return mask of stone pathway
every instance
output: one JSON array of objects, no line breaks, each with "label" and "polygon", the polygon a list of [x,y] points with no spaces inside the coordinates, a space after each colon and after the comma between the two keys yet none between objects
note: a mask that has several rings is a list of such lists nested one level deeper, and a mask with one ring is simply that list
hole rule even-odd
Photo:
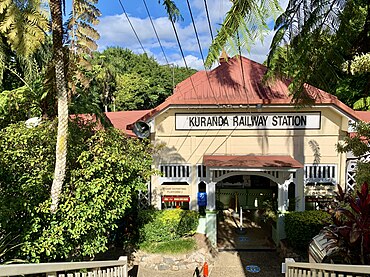
[{"label": "stone pathway", "polygon": [[[231,211],[224,211],[224,221],[220,222],[218,238],[218,247],[219,251],[210,255],[205,238],[198,234],[196,237],[198,249],[195,253],[170,257],[163,255],[139,255],[136,259],[137,265],[129,276],[134,277],[184,277],[197,276],[195,272],[196,268],[202,271],[202,266],[206,260],[209,265],[209,277],[233,277],[256,276],[265,277],[284,276],[280,272],[283,259],[279,257],[274,244],[269,239],[271,232],[266,226],[253,212],[246,212],[243,227],[246,231],[244,234],[237,234],[235,230],[237,223]],[[203,276],[203,272],[198,276]]]},{"label": "stone pathway", "polygon": [[[235,277],[254,276],[264,277],[285,276],[279,272],[281,272],[281,264],[282,260],[275,251],[271,252],[239,252],[225,251],[223,252],[219,252],[213,263],[209,264],[209,277]],[[163,271],[146,268],[139,265],[137,275],[129,275],[133,277],[185,277],[196,276],[194,270],[189,269],[176,271],[164,270]],[[253,273],[248,271],[247,268],[250,269],[259,269],[259,272]]]}]

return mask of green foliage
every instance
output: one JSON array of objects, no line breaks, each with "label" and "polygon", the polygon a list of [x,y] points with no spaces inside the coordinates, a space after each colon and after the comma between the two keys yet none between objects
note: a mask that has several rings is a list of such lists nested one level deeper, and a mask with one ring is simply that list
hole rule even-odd
[{"label": "green foliage", "polygon": [[70,49],[73,53],[84,54],[90,54],[98,48],[96,41],[100,38],[99,34],[93,26],[99,23],[98,17],[102,15],[99,9],[94,5],[98,2],[95,0],[76,0],[73,2],[71,15],[68,21],[68,28],[70,39]]},{"label": "green foliage", "polygon": [[[294,98],[298,102],[309,102],[313,100],[304,93],[304,84],[308,83],[335,95],[342,101],[351,107],[358,99],[368,96],[370,84],[369,72],[363,70],[361,74],[350,75],[345,72],[358,72],[356,68],[364,69],[365,57],[357,58],[358,53],[363,53],[367,56],[370,50],[369,21],[369,15],[368,1],[339,0],[327,1],[314,1],[310,0],[300,1],[290,0],[286,10],[275,22],[276,33],[272,42],[268,60],[268,65],[277,76],[288,77],[292,82],[290,89]],[[343,64],[348,66],[343,72]]]},{"label": "green foliage", "polygon": [[158,211],[154,210],[142,211],[139,216],[143,226],[140,231],[141,236],[141,241],[146,242],[158,242],[171,241],[183,237],[194,234],[198,225],[198,220],[199,216],[196,211],[187,211],[179,209],[174,209],[172,210],[162,210]]},{"label": "green foliage", "polygon": [[114,99],[113,104],[117,110],[126,110],[143,109],[149,106],[154,105],[150,103],[156,103],[158,95],[149,95],[149,80],[145,79],[136,73],[129,73],[127,74],[119,75],[117,78],[117,89],[114,95]]},{"label": "green foliage", "polygon": [[270,18],[275,16],[280,11],[279,2],[277,1],[261,1],[250,0],[246,1],[232,1],[233,3],[225,18],[217,35],[210,46],[208,55],[205,62],[207,67],[211,67],[214,62],[217,61],[223,48],[228,44],[235,49],[239,56],[239,47],[243,47],[249,50],[256,40],[263,40],[263,36],[269,28],[267,22]]},{"label": "green foliage", "polygon": [[14,123],[21,120],[25,120],[31,117],[41,116],[40,100],[35,94],[35,92],[26,86],[24,86],[13,90],[0,92],[0,129],[6,126],[11,123]]},{"label": "green foliage", "polygon": [[49,25],[46,11],[43,9],[42,0],[16,1],[6,0],[0,2],[0,33],[4,35],[6,38],[13,51],[16,51],[23,56],[27,57],[34,53],[38,49],[45,39],[46,33],[49,29]]},{"label": "green foliage", "polygon": [[351,152],[358,158],[357,163],[356,177],[355,178],[357,184],[361,184],[370,180],[370,163],[366,162],[360,160],[361,157],[369,155],[369,148],[368,144],[370,137],[370,124],[360,121],[353,125],[355,132],[351,135],[344,137],[343,142],[336,145],[338,152],[343,153]]},{"label": "green foliage", "polygon": [[320,231],[330,220],[330,216],[327,212],[319,210],[313,210],[315,211],[292,212],[285,214],[285,230],[288,242],[293,246],[301,250],[307,250],[309,243],[313,237],[317,235]]},{"label": "green foliage", "polygon": [[357,100],[353,105],[353,109],[358,110],[369,110],[370,108],[370,97],[364,97],[364,98]]},{"label": "green foliage", "polygon": [[150,109],[155,107],[164,101],[172,93],[174,86],[194,73],[196,70],[186,70],[185,68],[165,66],[159,65],[153,58],[149,57],[145,54],[136,55],[132,51],[118,47],[109,47],[101,53],[96,53],[92,61],[93,69],[96,73],[92,81],[91,88],[101,92],[101,101],[105,107],[109,106],[110,110],[145,109]]},{"label": "green foliage", "polygon": [[364,182],[359,191],[357,191],[357,197],[344,193],[341,187],[338,184],[338,193],[336,193],[336,206],[330,212],[334,224],[324,228],[325,237],[329,240],[329,244],[326,246],[331,259],[338,260],[340,263],[359,264],[363,264],[370,265],[370,197],[368,184]]},{"label": "green foliage", "polygon": [[93,125],[79,126],[71,122],[69,132],[69,148],[67,160],[67,174],[59,208],[56,214],[50,214],[50,189],[53,177],[56,134],[56,124],[52,122],[45,122],[34,128],[27,129],[22,122],[0,130],[0,185],[1,189],[0,198],[0,225],[7,232],[11,231],[18,235],[23,244],[19,255],[34,261],[65,260],[78,260],[92,256],[107,249],[109,235],[117,226],[117,220],[123,218],[138,190],[145,190],[147,182],[152,172],[150,171],[152,148],[147,142],[126,138],[118,130],[110,129],[94,131]]},{"label": "green foliage", "polygon": [[10,233],[6,234],[2,233],[0,236],[0,264],[8,264],[16,262],[19,263],[24,262],[24,260],[16,259],[13,258],[9,260],[8,257],[14,257],[13,253],[22,245],[18,242],[19,237],[18,236],[14,236]]},{"label": "green foliage", "polygon": [[140,249],[146,252],[150,253],[171,254],[182,254],[190,252],[196,249],[196,243],[194,239],[192,238],[187,238],[185,239],[178,239],[170,241],[162,242],[156,242],[148,243],[150,242],[143,243],[140,245]]},{"label": "green foliage", "polygon": [[366,53],[366,54],[359,55],[355,55],[352,61],[348,61],[344,63],[343,68],[344,70],[348,70],[352,75],[361,73],[370,72],[370,53]]}]

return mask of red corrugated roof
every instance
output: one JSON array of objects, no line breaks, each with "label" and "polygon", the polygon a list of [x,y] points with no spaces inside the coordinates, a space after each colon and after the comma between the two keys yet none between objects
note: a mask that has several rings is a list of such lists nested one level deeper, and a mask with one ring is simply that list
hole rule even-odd
[{"label": "red corrugated roof", "polygon": [[[138,120],[145,120],[162,111],[172,105],[194,105],[198,106],[217,105],[254,105],[258,104],[281,105],[292,105],[292,99],[288,87],[291,81],[278,79],[267,84],[264,81],[264,75],[268,68],[245,57],[234,57],[229,59],[211,71],[200,71],[178,84],[175,89],[173,94],[169,97],[161,104],[152,110],[134,111],[114,112],[106,113],[114,126],[126,132],[130,135],[134,134],[125,126],[130,125]],[[341,102],[334,96],[324,91],[307,84],[304,85],[306,95],[312,99],[312,104],[334,105],[340,110],[356,119],[370,121],[370,114],[356,112]]]},{"label": "red corrugated roof", "polygon": [[282,168],[302,168],[303,166],[301,163],[294,159],[290,156],[277,156],[263,155],[259,156],[251,155],[237,155],[233,156],[225,155],[203,155],[203,164],[208,167],[217,167],[215,168],[223,167],[228,168],[232,167],[237,168],[277,168],[275,167]]},{"label": "red corrugated roof", "polygon": [[[171,105],[228,105],[283,104],[292,104],[292,99],[288,87],[291,81],[278,79],[265,84],[263,80],[267,67],[244,57],[234,57],[210,71],[199,71],[176,86],[173,94],[157,107],[145,115],[144,119],[151,117]],[[341,102],[334,96],[324,91],[307,84],[304,85],[306,95],[312,99],[313,104],[323,104],[334,105],[343,111],[355,118],[360,119],[356,113],[350,108]]]},{"label": "red corrugated roof", "polygon": [[365,122],[370,122],[370,111],[355,111],[355,112],[360,119]]},{"label": "red corrugated roof", "polygon": [[126,111],[110,112],[106,112],[105,114],[115,128],[119,129],[125,132],[127,135],[132,136],[136,136],[132,131],[132,130],[127,129],[127,126],[132,124],[139,120],[140,118],[144,116],[150,112],[150,110],[136,110],[134,111]]}]

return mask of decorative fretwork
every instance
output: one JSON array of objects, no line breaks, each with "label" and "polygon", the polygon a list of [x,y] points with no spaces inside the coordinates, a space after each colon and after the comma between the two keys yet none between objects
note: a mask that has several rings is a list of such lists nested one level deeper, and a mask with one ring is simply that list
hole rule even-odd
[{"label": "decorative fretwork", "polygon": [[197,166],[197,178],[202,179],[206,178],[207,177],[206,166],[199,164]]},{"label": "decorative fretwork", "polygon": [[146,191],[144,192],[140,190],[138,194],[138,208],[141,210],[145,210],[149,208],[150,204],[150,195],[149,191]]},{"label": "decorative fretwork", "polygon": [[266,171],[264,172],[276,178],[279,178],[279,171]]},{"label": "decorative fretwork", "polygon": [[326,184],[330,183],[335,185],[337,182],[337,165],[333,164],[306,164],[304,167],[304,184],[321,184],[326,183]]},{"label": "decorative fretwork", "polygon": [[191,166],[186,164],[161,164],[159,168],[162,174],[162,177],[160,177],[160,181],[161,183],[168,182],[190,182],[191,170]]},{"label": "decorative fretwork", "polygon": [[232,171],[226,170],[215,170],[214,173],[214,178],[216,178],[216,179],[221,177],[222,176],[227,174],[231,172]]},{"label": "decorative fretwork", "polygon": [[188,165],[162,165],[160,166],[160,170],[161,172],[163,177],[167,177],[182,178],[188,178],[190,175],[190,166]]},{"label": "decorative fretwork", "polygon": [[356,186],[356,177],[357,161],[359,161],[365,163],[370,163],[370,155],[365,155],[367,156],[363,156],[360,158],[352,158],[347,160],[346,177],[346,190],[347,192],[351,192],[355,190]]}]

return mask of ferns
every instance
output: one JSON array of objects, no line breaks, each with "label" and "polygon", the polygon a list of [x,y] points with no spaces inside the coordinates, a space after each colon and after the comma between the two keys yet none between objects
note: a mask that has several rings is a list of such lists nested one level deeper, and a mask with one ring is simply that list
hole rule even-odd
[{"label": "ferns", "polygon": [[42,6],[40,0],[26,1],[17,1],[5,0],[0,3],[0,33],[5,36],[12,50],[17,52],[19,56],[30,57],[41,45],[45,41],[46,33],[49,29],[49,23],[45,11],[42,10]]},{"label": "ferns", "polygon": [[71,15],[68,21],[68,27],[70,38],[70,49],[73,53],[80,54],[87,54],[91,55],[93,51],[97,50],[97,45],[95,41],[100,38],[99,33],[90,25],[95,25],[99,23],[98,17],[101,15],[100,11],[93,5],[98,1],[94,0],[74,0]]}]

